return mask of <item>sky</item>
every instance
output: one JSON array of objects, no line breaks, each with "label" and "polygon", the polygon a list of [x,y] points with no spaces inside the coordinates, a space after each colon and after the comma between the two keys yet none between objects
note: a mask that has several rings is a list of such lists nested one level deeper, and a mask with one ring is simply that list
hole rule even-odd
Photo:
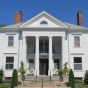
[{"label": "sky", "polygon": [[15,12],[20,11],[22,11],[22,22],[24,22],[30,19],[40,13],[40,12],[45,11],[47,12],[56,18],[62,21],[63,22],[65,22],[73,24],[77,24],[77,14],[78,10],[81,10],[82,11],[83,19],[83,26],[88,27],[88,0],[0,0],[0,24],[3,24],[10,25],[14,24],[14,16]]}]

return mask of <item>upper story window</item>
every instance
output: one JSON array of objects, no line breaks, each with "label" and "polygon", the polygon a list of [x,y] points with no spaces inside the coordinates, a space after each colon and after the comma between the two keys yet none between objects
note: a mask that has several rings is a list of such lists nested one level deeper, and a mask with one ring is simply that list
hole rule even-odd
[{"label": "upper story window", "polygon": [[49,24],[45,21],[41,21],[40,24]]},{"label": "upper story window", "polygon": [[74,47],[80,47],[80,36],[74,36]]},{"label": "upper story window", "polygon": [[82,57],[74,57],[74,70],[82,70]]},{"label": "upper story window", "polygon": [[8,36],[8,46],[13,46],[14,40],[14,36]]}]

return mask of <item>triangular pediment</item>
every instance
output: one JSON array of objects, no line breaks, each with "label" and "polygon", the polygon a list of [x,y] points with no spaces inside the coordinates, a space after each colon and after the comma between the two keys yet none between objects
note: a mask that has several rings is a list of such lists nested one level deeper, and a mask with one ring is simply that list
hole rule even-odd
[{"label": "triangular pediment", "polygon": [[58,20],[46,12],[44,11],[42,12],[36,16],[22,24],[22,25],[19,26],[19,28],[54,28],[52,27],[57,28],[68,28],[68,26],[62,22],[63,21]]}]

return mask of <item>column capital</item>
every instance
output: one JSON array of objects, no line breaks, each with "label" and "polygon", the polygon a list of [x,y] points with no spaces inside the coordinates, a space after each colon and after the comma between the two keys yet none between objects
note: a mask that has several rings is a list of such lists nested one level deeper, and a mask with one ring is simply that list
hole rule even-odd
[{"label": "column capital", "polygon": [[26,36],[22,36],[22,38],[26,38]]},{"label": "column capital", "polygon": [[62,36],[62,38],[67,38],[64,36]]},{"label": "column capital", "polygon": [[53,38],[53,36],[48,36],[49,38]]},{"label": "column capital", "polygon": [[41,36],[35,36],[35,38],[39,38]]}]

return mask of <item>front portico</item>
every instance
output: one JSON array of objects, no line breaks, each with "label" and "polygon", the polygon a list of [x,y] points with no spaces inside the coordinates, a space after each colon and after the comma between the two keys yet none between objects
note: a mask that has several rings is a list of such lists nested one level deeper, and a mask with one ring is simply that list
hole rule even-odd
[{"label": "front portico", "polygon": [[[49,74],[53,75],[53,69],[61,69],[63,65],[65,62],[65,52],[64,54],[65,46],[64,48],[65,44],[65,37],[59,36],[34,36],[36,37],[32,36],[27,36],[23,37],[23,52],[22,56],[23,54],[23,59],[22,59],[24,63],[26,69],[30,68],[34,69],[35,73],[36,76],[36,74],[39,75],[51,75]],[[33,62],[30,61],[33,60]]]},{"label": "front portico", "polygon": [[47,13],[45,12],[43,12],[41,13],[30,20],[19,26],[19,27],[22,32],[22,44],[23,42],[22,49],[22,53],[23,57],[22,59],[24,62],[26,70],[27,69],[31,67],[30,65],[30,64],[34,65],[32,67],[34,69],[35,73],[36,76],[36,74],[39,75],[53,75],[53,69],[60,69],[64,66],[63,65],[66,61],[65,56],[66,58],[65,51],[65,44],[66,46],[65,41],[66,37],[65,33],[68,28],[69,27],[60,21],[56,19]]}]

